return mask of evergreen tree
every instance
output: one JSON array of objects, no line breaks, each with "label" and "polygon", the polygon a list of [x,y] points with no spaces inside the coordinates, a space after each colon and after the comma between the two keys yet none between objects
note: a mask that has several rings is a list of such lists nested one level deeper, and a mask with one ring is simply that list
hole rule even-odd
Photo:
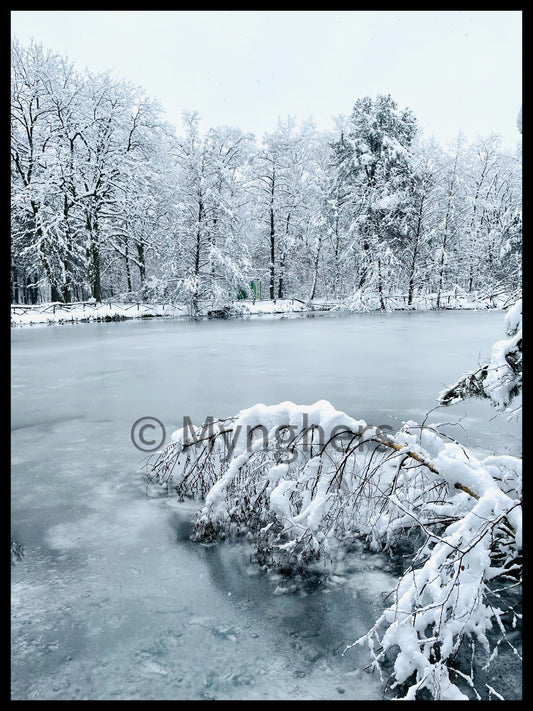
[{"label": "evergreen tree", "polygon": [[384,285],[397,268],[397,242],[405,230],[405,221],[409,208],[409,192],[412,179],[410,147],[416,134],[416,120],[408,109],[399,112],[396,102],[389,96],[379,96],[374,100],[368,97],[356,101],[352,112],[349,133],[334,144],[338,169],[349,187],[354,231],[358,237],[358,242],[355,246],[359,264],[359,289],[369,285],[378,291],[381,308],[385,308]]}]

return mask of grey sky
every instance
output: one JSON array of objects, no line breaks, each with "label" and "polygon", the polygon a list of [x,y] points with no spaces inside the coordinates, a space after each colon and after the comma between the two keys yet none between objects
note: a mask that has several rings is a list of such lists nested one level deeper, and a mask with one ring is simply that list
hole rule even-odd
[{"label": "grey sky", "polygon": [[112,69],[117,75],[143,87],[150,96],[160,99],[169,121],[180,127],[182,110],[198,110],[204,128],[225,124],[261,135],[276,128],[277,117],[294,116],[298,121],[312,116],[320,129],[332,129],[334,115],[349,114],[357,98],[390,93],[400,106],[412,108],[426,136],[434,135],[441,145],[453,140],[461,130],[469,139],[495,131],[503,136],[505,145],[513,148],[520,139],[515,120],[522,101],[522,13],[518,11],[15,11],[11,12],[12,34],[26,45],[32,37],[50,50],[66,56],[79,67],[94,71]]}]

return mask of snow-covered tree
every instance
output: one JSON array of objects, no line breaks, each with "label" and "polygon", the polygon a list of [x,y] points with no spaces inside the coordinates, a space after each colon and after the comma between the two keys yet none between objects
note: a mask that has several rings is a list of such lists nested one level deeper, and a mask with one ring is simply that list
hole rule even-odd
[{"label": "snow-covered tree", "polygon": [[484,264],[488,254],[491,261],[493,252],[492,245],[487,244],[490,228],[487,220],[488,216],[487,212],[495,186],[497,176],[500,153],[500,138],[496,135],[491,135],[486,138],[481,138],[476,141],[469,151],[469,160],[467,164],[468,196],[468,215],[463,240],[462,250],[466,265],[465,280],[465,287],[469,293],[478,288],[483,288],[486,282]]},{"label": "snow-covered tree", "polygon": [[395,101],[389,96],[378,95],[375,100],[368,97],[356,101],[352,112],[349,132],[334,143],[338,168],[349,186],[354,230],[358,237],[358,254],[360,265],[359,290],[370,285],[378,292],[381,308],[385,308],[384,285],[398,268],[397,242],[405,232],[405,224],[409,203],[409,192],[411,180],[411,145],[417,132],[416,119],[410,110],[399,110]]},{"label": "snow-covered tree", "polygon": [[258,228],[260,233],[258,247],[256,254],[264,264],[268,277],[269,299],[275,299],[279,294],[279,281],[281,276],[281,289],[283,293],[283,275],[289,242],[291,211],[289,204],[293,195],[288,178],[289,165],[288,156],[294,133],[294,123],[289,117],[286,124],[279,123],[277,131],[265,135],[261,146],[253,161],[253,192],[256,197],[256,211]]},{"label": "snow-covered tree", "polygon": [[431,288],[436,294],[436,307],[440,308],[443,304],[441,299],[444,289],[452,284],[456,275],[455,251],[464,221],[464,212],[462,183],[463,179],[462,164],[465,140],[463,135],[459,134],[453,146],[440,152],[435,187],[435,197],[440,209],[436,211],[434,222],[434,265],[431,270],[435,278]]},{"label": "snow-covered tree", "polygon": [[417,123],[410,110],[401,110],[390,96],[357,99],[350,117],[338,117],[335,131],[319,137],[312,124],[285,119],[259,145],[235,128],[210,128],[201,136],[197,117],[190,113],[177,137],[162,121],[160,107],[139,88],[110,75],[77,70],[71,63],[33,43],[26,49],[15,40],[12,50],[11,117],[11,262],[13,299],[37,300],[45,295],[55,301],[125,295],[129,298],[172,298],[197,304],[205,298],[222,303],[247,292],[251,279],[263,281],[271,299],[285,296],[351,298],[354,307],[387,307],[387,295],[400,291],[411,304],[416,294],[435,293],[437,308],[446,305],[441,294],[455,287],[492,298],[501,293],[519,295],[521,272],[521,157],[501,150],[497,136],[480,139],[471,148],[460,143],[450,151],[416,144]]},{"label": "snow-covered tree", "polygon": [[51,176],[55,167],[51,147],[54,135],[54,106],[50,100],[52,87],[61,69],[61,59],[32,42],[26,50],[19,42],[13,41],[11,53],[11,197],[13,234],[12,245],[12,260],[17,268],[27,275],[34,286],[45,284],[51,289],[51,299],[60,300],[60,276],[64,245],[57,238],[56,221],[48,208],[53,199],[53,187]]},{"label": "snow-covered tree", "polygon": [[213,304],[234,300],[245,285],[250,268],[247,247],[241,236],[239,216],[241,201],[242,164],[247,159],[249,138],[238,130],[226,128],[210,129],[204,137],[200,133],[198,112],[185,112],[184,117],[185,136],[177,138],[175,153],[177,171],[175,245],[175,251],[171,267],[175,274],[176,284],[175,297],[189,304],[192,314],[198,314],[201,300],[209,299]]},{"label": "snow-covered tree", "polygon": [[412,306],[416,288],[420,289],[427,284],[429,276],[428,264],[431,260],[428,250],[433,240],[435,231],[434,216],[437,209],[435,191],[435,186],[437,173],[436,148],[433,142],[421,144],[413,156],[411,178],[408,183],[408,199],[405,209],[405,221],[403,229],[397,239],[400,252],[400,259],[407,288],[407,305]]},{"label": "snow-covered tree", "polygon": [[[307,121],[297,125],[290,116],[278,122],[277,132],[265,136],[265,144],[254,162],[256,173],[253,192],[259,196],[257,208],[258,226],[267,225],[264,217],[268,217],[268,236],[270,249],[269,278],[274,285],[274,297],[283,299],[289,295],[311,299],[315,296],[325,234],[322,211],[329,150],[326,141],[317,131],[313,121]],[[265,168],[268,164],[275,172],[274,196],[272,196],[272,177]],[[267,233],[263,226],[262,235]]]},{"label": "snow-covered tree", "polygon": [[[142,282],[145,272],[144,254],[145,242],[132,234],[133,225],[141,226],[140,203],[160,194],[164,188],[161,168],[157,181],[153,181],[153,146],[160,132],[159,108],[139,89],[106,74],[96,75],[76,71],[69,62],[32,44],[26,50],[14,41],[12,55],[12,218],[14,226],[12,248],[14,269],[20,271],[21,265],[35,274],[34,281],[39,284],[48,283],[53,300],[69,301],[90,294],[98,300],[121,282],[125,271],[128,284],[131,258],[138,264]],[[117,253],[124,261],[125,268],[116,270]]]},{"label": "snow-covered tree", "polygon": [[[334,145],[328,132],[316,136],[313,149],[309,182],[313,192],[313,197],[305,201],[311,208],[309,242],[312,269],[311,300],[315,295],[320,283],[322,296],[338,298],[347,296],[352,291],[353,281],[353,236],[350,231],[351,217],[350,193],[348,184],[337,165]],[[342,124],[340,117],[337,123]]]}]

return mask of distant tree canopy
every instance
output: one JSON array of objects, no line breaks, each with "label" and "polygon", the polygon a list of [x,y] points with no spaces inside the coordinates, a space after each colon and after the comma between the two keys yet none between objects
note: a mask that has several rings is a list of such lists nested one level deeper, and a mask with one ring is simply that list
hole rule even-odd
[{"label": "distant tree canopy", "polygon": [[11,247],[12,301],[24,302],[119,298],[186,302],[193,312],[204,299],[222,303],[250,291],[250,281],[262,282],[264,297],[349,298],[357,294],[377,294],[382,308],[389,294],[403,294],[410,305],[416,295],[437,294],[437,305],[443,305],[443,293],[452,290],[518,293],[521,276],[521,155],[502,151],[498,136],[485,137],[468,146],[462,138],[446,149],[420,137],[416,117],[387,95],[357,98],[350,116],[338,118],[336,131],[319,132],[310,121],[299,125],[289,117],[260,140],[235,128],[217,127],[201,133],[198,113],[184,113],[181,136],[162,117],[162,108],[141,89],[110,75],[81,71],[61,57],[33,43],[26,47],[14,40],[12,47],[11,113]]}]

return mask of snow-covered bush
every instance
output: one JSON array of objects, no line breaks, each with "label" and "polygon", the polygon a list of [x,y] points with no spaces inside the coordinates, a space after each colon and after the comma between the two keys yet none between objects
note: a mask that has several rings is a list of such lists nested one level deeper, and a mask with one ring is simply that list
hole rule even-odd
[{"label": "snow-covered bush", "polygon": [[149,473],[150,479],[183,497],[198,497],[203,503],[196,517],[193,538],[202,541],[244,536],[252,543],[257,563],[286,573],[310,571],[334,561],[359,538],[375,551],[393,551],[409,532],[416,532],[412,563],[399,580],[392,605],[384,611],[371,630],[356,643],[368,645],[375,668],[393,663],[394,684],[406,698],[415,698],[425,688],[434,699],[466,698],[465,684],[479,697],[472,674],[451,668],[466,640],[474,640],[490,655],[489,630],[495,625],[502,635],[495,648],[504,640],[509,613],[493,602],[495,580],[501,588],[516,585],[520,575],[522,525],[521,512],[521,460],[508,456],[492,456],[479,460],[454,441],[446,440],[432,427],[408,422],[394,435],[337,411],[325,400],[308,407],[286,402],[274,406],[256,405],[230,418],[176,431],[171,442],[159,454]]},{"label": "snow-covered bush", "polygon": [[496,410],[503,413],[509,410],[511,402],[521,394],[522,384],[522,302],[520,298],[507,312],[505,318],[505,331],[508,338],[500,340],[493,344],[490,362],[477,370],[464,375],[453,385],[442,391],[439,395],[439,403],[443,405],[449,405],[468,398],[475,397],[489,399]]}]

